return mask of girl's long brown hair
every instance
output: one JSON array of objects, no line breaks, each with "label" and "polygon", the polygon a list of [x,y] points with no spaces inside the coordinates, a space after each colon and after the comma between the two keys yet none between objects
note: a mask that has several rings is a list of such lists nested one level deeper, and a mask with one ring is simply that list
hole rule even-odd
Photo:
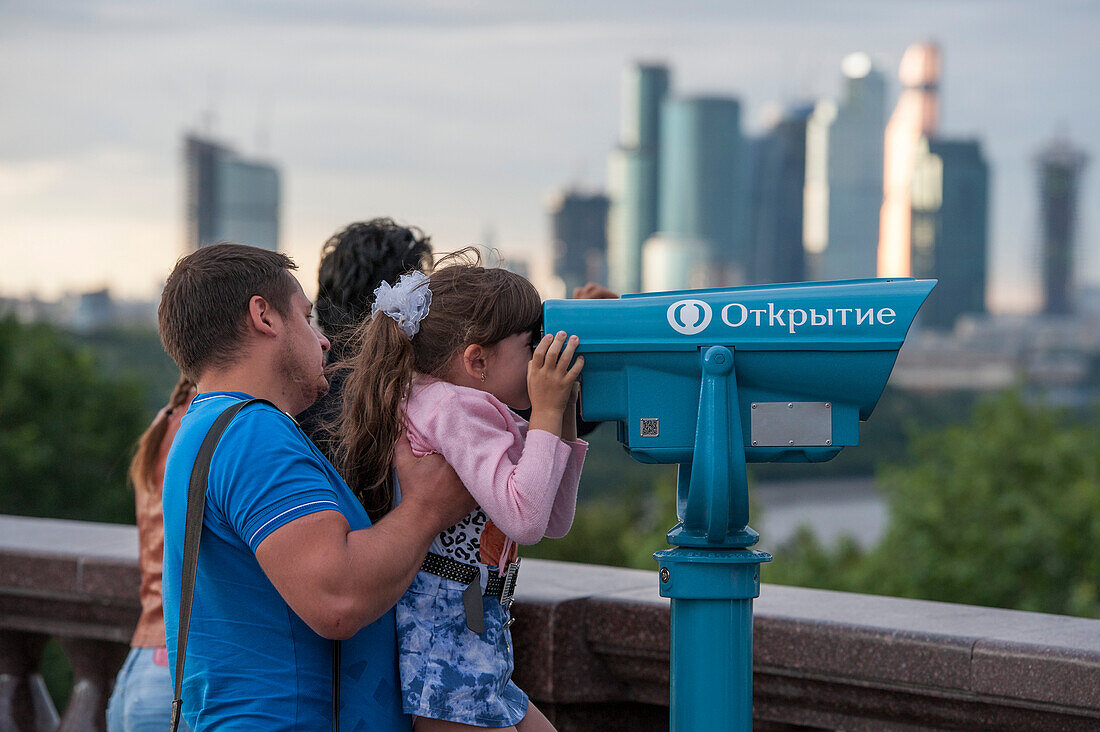
[{"label": "girl's long brown hair", "polygon": [[172,411],[187,403],[191,392],[196,387],[192,381],[181,375],[170,396],[165,409],[161,411],[139,439],[128,473],[129,479],[135,490],[149,490],[157,479],[156,472],[161,444],[168,428],[169,419]]},{"label": "girl's long brown hair", "polygon": [[428,279],[432,297],[428,315],[421,321],[419,332],[410,340],[393,319],[380,313],[357,327],[349,360],[339,365],[347,374],[343,385],[341,414],[335,428],[337,440],[337,461],[349,485],[357,492],[373,521],[390,510],[393,502],[392,473],[394,445],[404,430],[403,402],[414,372],[444,378],[454,355],[473,343],[489,347],[514,334],[540,331],[542,311],[539,295],[528,279],[504,269],[482,267],[476,250],[465,249],[442,259]]}]

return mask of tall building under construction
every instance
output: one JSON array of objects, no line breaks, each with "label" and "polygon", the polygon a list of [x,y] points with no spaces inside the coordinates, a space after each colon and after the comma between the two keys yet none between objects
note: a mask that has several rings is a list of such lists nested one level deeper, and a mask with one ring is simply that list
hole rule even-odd
[{"label": "tall building under construction", "polygon": [[1081,174],[1087,163],[1087,156],[1064,138],[1056,138],[1041,150],[1035,160],[1039,178],[1043,303],[1043,313],[1054,315],[1065,315],[1073,312],[1073,276],[1075,261],[1075,242],[1077,230],[1077,204]]}]

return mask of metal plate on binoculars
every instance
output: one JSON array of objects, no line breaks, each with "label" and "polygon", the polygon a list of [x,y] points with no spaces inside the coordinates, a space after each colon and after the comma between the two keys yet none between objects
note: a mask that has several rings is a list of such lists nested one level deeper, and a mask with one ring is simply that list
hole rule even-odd
[{"label": "metal plate on binoculars", "polygon": [[832,405],[828,402],[753,402],[750,409],[751,421],[751,445],[756,447],[832,446]]}]

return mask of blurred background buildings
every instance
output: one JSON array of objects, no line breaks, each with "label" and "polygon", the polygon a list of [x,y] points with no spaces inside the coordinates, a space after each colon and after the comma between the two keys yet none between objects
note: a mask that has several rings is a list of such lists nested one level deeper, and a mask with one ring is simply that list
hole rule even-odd
[{"label": "blurred background buildings", "polygon": [[750,180],[747,190],[749,232],[746,270],[756,282],[795,282],[813,279],[808,273],[804,213],[807,190],[807,135],[809,122],[814,110],[811,104],[788,107],[764,135],[749,142]]},{"label": "blurred background buildings", "polygon": [[985,313],[986,277],[988,242],[988,170],[978,142],[943,140],[922,136],[917,142],[912,159],[908,202],[909,238],[907,258],[910,276],[939,279],[939,283],[921,310],[921,322],[927,327],[950,330],[961,315]]},{"label": "blurred background buildings", "polygon": [[[589,208],[584,230],[563,226],[564,210],[581,204],[572,191],[558,196],[551,212],[556,274],[570,293],[581,273],[607,272],[605,279],[588,278],[622,292],[797,281],[896,276],[935,278],[940,281],[921,314],[922,326],[950,332],[961,316],[987,313],[992,177],[980,139],[959,139],[938,133],[942,63],[938,44],[922,41],[907,48],[899,67],[900,94],[887,123],[887,77],[866,53],[852,53],[841,63],[842,98],[787,104],[756,138],[742,133],[740,100],[733,95],[681,96],[673,92],[669,67],[649,62],[632,65],[623,74],[620,141],[609,157],[606,264],[595,262],[601,247],[589,244],[600,210]],[[1042,211],[1044,313],[1070,315],[1076,198],[1087,156],[1060,137],[1036,156],[1040,190],[1035,206]]]},{"label": "blurred background buildings", "polygon": [[225,241],[251,245],[274,251],[279,249],[280,180],[278,169],[270,163],[246,159],[222,144],[188,133],[184,140],[185,201],[185,251],[191,251],[215,243]]},{"label": "blurred background buildings", "polygon": [[601,193],[589,194],[576,190],[569,190],[553,197],[550,205],[552,241],[555,273],[562,279],[567,292],[590,282],[607,282],[607,241],[609,198]]},{"label": "blurred background buildings", "polygon": [[635,292],[641,289],[642,244],[657,230],[660,183],[660,151],[662,108],[669,92],[670,76],[667,67],[656,64],[636,64],[625,71],[622,82],[620,140],[608,160],[608,185],[610,202],[608,232],[608,272],[610,287],[619,292]]},{"label": "blurred background buildings", "polygon": [[1074,265],[1080,256],[1076,251],[1077,209],[1081,175],[1087,163],[1087,156],[1063,137],[1058,137],[1046,145],[1035,158],[1038,172],[1040,204],[1043,300],[1043,313],[1050,315],[1065,315],[1073,312],[1074,288]]},{"label": "blurred background buildings", "polygon": [[[888,78],[866,53],[851,53],[841,63],[841,97],[786,104],[755,138],[742,132],[740,99],[732,95],[681,96],[673,90],[669,66],[650,62],[631,65],[623,73],[620,140],[609,157],[607,209],[583,202],[605,199],[565,192],[550,209],[557,275],[568,293],[586,278],[621,292],[890,276],[934,278],[940,281],[919,315],[918,334],[905,348],[894,380],[909,389],[986,391],[1029,384],[1067,403],[1087,401],[1100,384],[1100,309],[1077,309],[1074,282],[1076,204],[1088,156],[1063,136],[1047,143],[1035,157],[1038,182],[1035,206],[1041,221],[1043,312],[1032,317],[987,313],[992,175],[980,138],[957,138],[939,133],[940,85],[944,71],[939,45],[927,40],[906,48],[898,70],[899,96],[887,121]],[[599,264],[598,219],[606,209],[606,265]]]},{"label": "blurred background buildings", "polygon": [[842,63],[843,95],[839,103],[826,99],[816,103],[807,129],[807,184],[805,194],[804,244],[811,261],[812,278],[825,280],[875,277],[879,234],[879,212],[883,197],[883,144],[886,103],[886,83],[884,75],[867,54],[857,52],[846,57]]}]

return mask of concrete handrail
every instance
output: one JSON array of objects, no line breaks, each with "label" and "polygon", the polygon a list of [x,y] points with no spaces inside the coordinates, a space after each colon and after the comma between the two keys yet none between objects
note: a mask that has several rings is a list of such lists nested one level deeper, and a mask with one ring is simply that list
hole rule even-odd
[{"label": "concrete handrail", "polygon": [[[757,729],[891,729],[942,728],[1042,730],[1100,728],[1100,620],[770,585],[764,584],[754,614],[754,713]],[[516,680],[561,729],[655,729],[667,726],[669,622],[668,601],[658,596],[656,572],[526,559],[520,575],[515,612]],[[126,526],[0,516],[0,680],[0,696],[15,688],[7,703],[0,697],[0,729],[6,704],[28,720],[33,674],[44,636],[60,638],[73,663],[76,688],[59,729],[102,728],[102,705],[139,613],[136,529]]]}]

